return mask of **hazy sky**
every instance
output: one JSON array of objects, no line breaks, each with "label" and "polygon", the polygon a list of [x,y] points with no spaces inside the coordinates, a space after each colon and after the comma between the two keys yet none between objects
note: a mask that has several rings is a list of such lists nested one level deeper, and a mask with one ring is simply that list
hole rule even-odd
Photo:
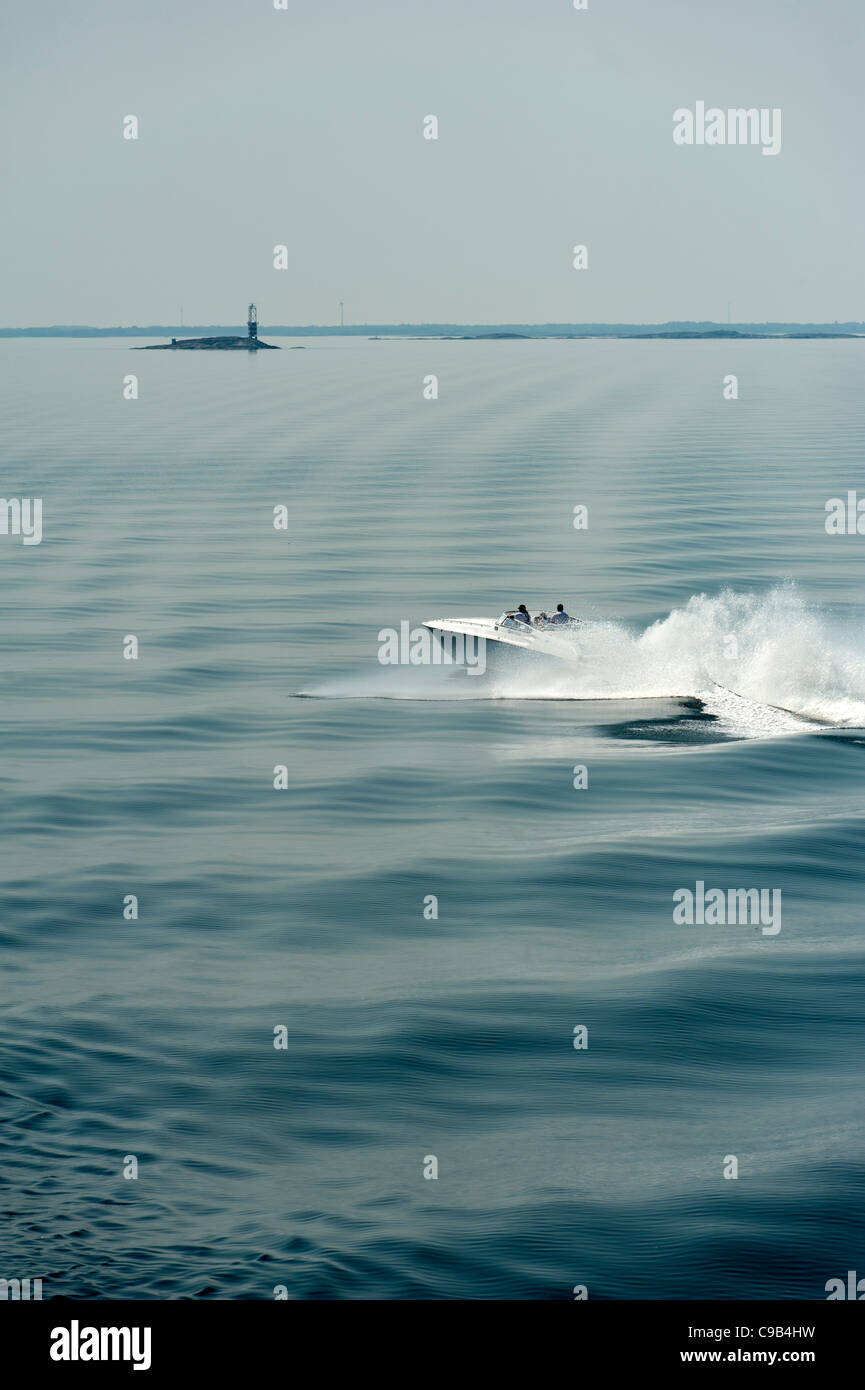
[{"label": "hazy sky", "polygon": [[[862,74],[865,69],[865,0],[589,0],[588,11],[575,11],[572,0],[288,0],[284,11],[268,0],[6,0],[0,39],[3,207],[0,324],[176,322],[182,303],[185,323],[239,323],[254,297],[263,323],[334,323],[343,298],[347,322],[653,321],[726,317],[729,299],[734,321],[865,319]],[[782,149],[775,158],[752,146],[678,147],[672,142],[673,110],[706,106],[782,108]],[[132,113],[141,122],[138,141],[123,139],[122,119]],[[589,246],[589,269],[572,269],[572,246]],[[288,245],[289,269],[272,269],[275,244]],[[438,117],[439,140],[423,139],[423,118]]]}]

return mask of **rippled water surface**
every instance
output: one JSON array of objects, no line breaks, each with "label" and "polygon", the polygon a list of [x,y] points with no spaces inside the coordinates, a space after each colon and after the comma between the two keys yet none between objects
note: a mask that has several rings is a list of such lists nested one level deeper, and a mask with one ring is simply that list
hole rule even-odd
[{"label": "rippled water surface", "polygon": [[[372,342],[334,338],[264,354],[134,354],[126,341],[2,341],[4,495],[44,498],[42,545],[2,535],[2,918],[2,1277],[43,1277],[45,1296],[271,1298],[278,1284],[293,1298],[567,1299],[583,1284],[590,1298],[813,1298],[863,1260],[863,774],[865,770],[864,537],[826,534],[825,501],[865,485],[862,342]],[[521,601],[592,618],[560,659],[491,660],[485,673],[378,662],[380,630],[439,616],[492,614]],[[782,926],[677,924],[672,894],[696,886],[781,889]],[[139,375],[139,400],[123,400],[123,376]],[[739,376],[740,399],[722,399],[725,374]],[[439,400],[422,398],[428,373],[439,376]],[[136,635],[139,660],[123,659],[124,637]],[[573,529],[576,505],[588,506],[588,530]]]}]

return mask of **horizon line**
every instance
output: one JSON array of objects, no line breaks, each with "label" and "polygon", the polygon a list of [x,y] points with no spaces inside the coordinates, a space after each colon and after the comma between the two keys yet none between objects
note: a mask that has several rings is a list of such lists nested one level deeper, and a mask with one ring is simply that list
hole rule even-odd
[{"label": "horizon line", "polygon": [[[299,324],[259,324],[259,331],[286,335],[314,333],[324,333],[348,335],[364,332],[436,330],[441,331],[470,329],[491,331],[528,330],[588,331],[597,329],[708,328],[723,330],[751,328],[865,328],[865,320],[712,320],[677,320],[660,321],[501,321],[497,322],[433,321],[372,322],[353,324],[315,323]],[[107,334],[179,335],[188,336],[201,330],[233,332],[245,329],[247,324],[202,323],[180,324],[152,322],[106,325],[57,323],[38,325],[0,326],[0,335]]]}]

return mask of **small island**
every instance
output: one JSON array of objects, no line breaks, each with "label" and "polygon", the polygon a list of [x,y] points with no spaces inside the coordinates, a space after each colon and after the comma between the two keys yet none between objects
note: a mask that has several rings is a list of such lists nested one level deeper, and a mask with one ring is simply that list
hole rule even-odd
[{"label": "small island", "polygon": [[277,346],[260,341],[258,337],[257,312],[255,304],[250,304],[248,311],[248,332],[246,337],[239,335],[223,335],[208,337],[181,339],[172,338],[170,343],[162,344],[152,344],[132,350],[234,350],[255,351],[264,349],[269,350],[282,350]]}]

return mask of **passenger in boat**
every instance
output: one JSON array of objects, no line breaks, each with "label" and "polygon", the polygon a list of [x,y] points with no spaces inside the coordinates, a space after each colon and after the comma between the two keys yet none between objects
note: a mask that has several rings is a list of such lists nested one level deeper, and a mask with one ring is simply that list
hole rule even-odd
[{"label": "passenger in boat", "polygon": [[530,624],[531,620],[525,605],[521,604],[517,610],[508,610],[499,621],[504,625],[513,626],[519,623]]},{"label": "passenger in boat", "polygon": [[525,603],[520,603],[519,609],[508,609],[508,612],[503,613],[499,622],[506,627],[515,627],[515,623],[527,623],[531,628],[531,618]]},{"label": "passenger in boat", "polygon": [[534,618],[534,624],[540,627],[545,626],[550,620],[546,612],[542,611]]},{"label": "passenger in boat", "polygon": [[558,624],[570,622],[569,616],[565,611],[562,603],[558,603],[556,612],[550,617],[549,622]]}]

